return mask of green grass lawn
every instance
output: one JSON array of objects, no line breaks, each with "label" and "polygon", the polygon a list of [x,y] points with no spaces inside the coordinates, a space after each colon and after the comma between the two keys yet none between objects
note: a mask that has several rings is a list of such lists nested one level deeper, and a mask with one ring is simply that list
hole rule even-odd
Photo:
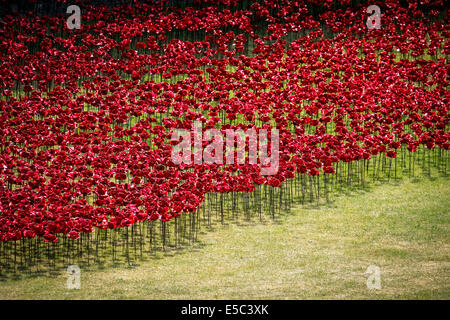
[{"label": "green grass lawn", "polygon": [[[430,179],[422,178],[413,182],[405,178],[402,182],[373,186],[370,190],[350,192],[337,198],[332,203],[318,207],[297,207],[288,215],[284,215],[275,221],[220,225],[215,225],[214,230],[200,234],[198,243],[194,246],[159,254],[130,268],[123,267],[89,270],[81,269],[81,290],[70,290],[65,287],[68,275],[63,272],[58,276],[23,277],[19,279],[4,278],[0,283],[0,299],[379,299],[433,299],[450,299],[450,180],[443,178]],[[368,275],[364,273],[369,265],[379,266],[381,271],[381,290],[367,289],[366,282]]]}]

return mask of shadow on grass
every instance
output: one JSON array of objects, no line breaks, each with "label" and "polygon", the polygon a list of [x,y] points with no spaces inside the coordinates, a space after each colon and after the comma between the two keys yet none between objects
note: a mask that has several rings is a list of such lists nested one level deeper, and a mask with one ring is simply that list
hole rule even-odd
[{"label": "shadow on grass", "polygon": [[310,194],[306,193],[302,196],[293,197],[291,206],[287,210],[283,208],[275,208],[275,214],[266,212],[261,216],[259,210],[253,206],[253,210],[238,214],[230,210],[226,212],[222,221],[220,215],[212,213],[209,221],[201,216],[199,228],[195,232],[195,240],[184,239],[176,245],[168,245],[164,246],[159,241],[150,251],[144,250],[141,255],[136,254],[130,261],[125,255],[119,255],[111,262],[112,251],[110,247],[88,264],[85,259],[80,261],[72,260],[69,264],[64,258],[56,260],[55,265],[40,265],[32,264],[26,267],[6,268],[0,264],[0,283],[11,280],[30,279],[46,276],[51,277],[56,277],[65,273],[68,265],[73,264],[79,265],[81,269],[88,272],[93,271],[106,270],[110,268],[117,268],[134,269],[151,260],[159,260],[193,252],[200,252],[209,244],[198,239],[199,237],[215,231],[235,225],[242,228],[251,227],[255,225],[285,224],[289,216],[301,214],[295,209],[310,210],[318,210],[322,208],[336,208],[336,199],[343,197],[351,198],[369,193],[375,188],[386,185],[399,186],[403,181],[407,180],[413,183],[419,183],[425,179],[434,181],[442,177],[448,178],[447,174],[430,175],[424,175],[419,177],[389,178],[391,179],[369,180],[363,185],[359,184],[341,187],[334,186],[334,190],[326,194],[322,192],[318,200],[310,198]]}]

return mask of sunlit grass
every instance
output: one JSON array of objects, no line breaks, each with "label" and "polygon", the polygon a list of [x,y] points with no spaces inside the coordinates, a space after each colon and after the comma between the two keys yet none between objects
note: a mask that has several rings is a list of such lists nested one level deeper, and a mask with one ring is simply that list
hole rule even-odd
[{"label": "sunlit grass", "polygon": [[[416,180],[405,179],[402,183],[382,184],[365,191],[357,190],[349,192],[327,205],[304,207],[298,207],[274,222],[215,225],[214,230],[199,235],[199,244],[179,250],[171,250],[165,254],[161,252],[131,268],[120,267],[89,271],[82,268],[81,290],[66,290],[67,275],[63,273],[54,277],[43,276],[27,277],[20,279],[4,278],[0,283],[0,299],[79,299],[133,299],[325,299],[359,299],[390,298],[448,299],[450,295],[449,277],[450,265],[450,186],[447,178],[421,179]],[[366,282],[368,275],[364,273],[369,265],[380,266],[382,288],[378,290],[367,290]]]}]

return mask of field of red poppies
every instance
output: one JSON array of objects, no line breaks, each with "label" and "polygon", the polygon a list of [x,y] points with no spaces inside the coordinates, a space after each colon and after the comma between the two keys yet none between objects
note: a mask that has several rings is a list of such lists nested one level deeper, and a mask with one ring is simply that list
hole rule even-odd
[{"label": "field of red poppies", "polygon": [[[197,0],[192,2],[153,1],[117,6],[99,6],[81,5],[81,29],[68,29],[66,15],[46,16],[33,13],[2,16],[0,31],[0,270],[56,268],[59,263],[95,263],[102,259],[113,262],[123,259],[129,263],[158,248],[181,245],[194,241],[201,226],[210,224],[212,219],[260,219],[286,214],[295,203],[330,201],[334,194],[345,188],[362,187],[375,181],[384,181],[431,174],[447,175],[449,161],[449,131],[448,56],[450,49],[447,12],[442,1],[375,1],[381,10],[381,29],[367,29],[367,1],[266,0],[262,1],[223,0],[219,1]],[[195,121],[202,123],[202,130],[269,130],[275,127],[279,132],[279,163],[276,175],[261,175],[262,163],[250,164],[248,151],[243,164],[173,163],[171,134],[177,129],[191,130]]]}]

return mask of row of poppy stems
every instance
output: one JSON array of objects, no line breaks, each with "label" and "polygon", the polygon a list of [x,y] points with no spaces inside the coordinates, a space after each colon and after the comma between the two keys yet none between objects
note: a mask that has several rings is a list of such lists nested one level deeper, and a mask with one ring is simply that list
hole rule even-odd
[{"label": "row of poppy stems", "polygon": [[361,188],[377,181],[386,181],[409,177],[439,175],[447,176],[447,167],[450,162],[448,151],[437,148],[429,149],[424,147],[415,152],[402,151],[397,158],[388,158],[382,155],[376,156],[372,159],[338,164],[335,173],[316,176],[304,174],[296,174],[295,178],[286,180],[279,188],[266,185],[256,185],[254,192],[209,193],[200,207],[194,213],[185,213],[170,221],[143,221],[127,227],[111,229],[96,229],[91,233],[81,233],[77,240],[62,236],[58,243],[46,242],[40,237],[16,241],[0,242],[0,274],[7,274],[11,272],[27,272],[58,271],[65,266],[76,263],[83,266],[111,264],[134,264],[160,251],[165,251],[196,243],[199,232],[209,228],[216,223],[225,223],[242,219],[263,221],[269,217],[273,219],[291,212],[291,207],[298,204],[319,205],[324,201],[328,202],[341,191],[354,187]]}]

